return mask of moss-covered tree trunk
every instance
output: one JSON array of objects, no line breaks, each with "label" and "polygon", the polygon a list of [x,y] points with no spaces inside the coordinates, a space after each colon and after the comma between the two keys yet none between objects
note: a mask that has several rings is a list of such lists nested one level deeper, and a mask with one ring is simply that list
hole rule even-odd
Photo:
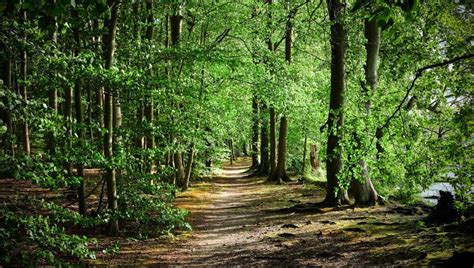
[{"label": "moss-covered tree trunk", "polygon": [[[365,84],[366,91],[365,93],[367,96],[376,91],[378,78],[377,74],[380,37],[380,29],[375,21],[370,21],[366,18],[365,23],[365,38],[367,39],[366,48],[366,63],[364,67],[365,71]],[[359,162],[362,180],[352,180],[351,187],[355,200],[355,204],[359,206],[371,206],[375,205],[378,198],[378,195],[371,180],[367,165],[364,159],[360,159]],[[371,103],[369,99],[365,105],[366,113],[368,117],[371,107]],[[360,140],[357,144],[358,149],[361,149]]]},{"label": "moss-covered tree trunk", "polygon": [[344,95],[345,85],[344,81],[345,77],[344,71],[345,51],[344,47],[345,43],[345,32],[343,24],[341,20],[343,13],[345,4],[338,0],[328,0],[327,2],[329,15],[331,23],[330,29],[331,57],[331,85],[328,121],[328,127],[327,158],[326,162],[327,174],[327,190],[324,202],[331,205],[334,205],[348,202],[347,193],[339,187],[338,174],[342,168],[342,153],[341,138],[343,134],[344,116]]}]

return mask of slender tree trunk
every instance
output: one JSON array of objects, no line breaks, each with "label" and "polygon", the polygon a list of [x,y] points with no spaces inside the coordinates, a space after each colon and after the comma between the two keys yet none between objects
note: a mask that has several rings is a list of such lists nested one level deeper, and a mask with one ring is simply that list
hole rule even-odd
[{"label": "slender tree trunk", "polygon": [[[171,17],[170,15],[171,44],[172,47],[178,47],[181,35],[182,21],[182,17],[180,13],[180,8],[178,7],[174,14]],[[183,188],[181,189],[186,189],[185,181],[185,172],[182,159],[182,153],[179,151],[174,153],[174,163],[176,171],[176,180],[177,186]],[[177,105],[178,107],[181,105]]]},{"label": "slender tree trunk", "polygon": [[247,149],[247,142],[244,141],[242,145],[242,150],[243,156],[247,157],[248,156],[249,156]]},{"label": "slender tree trunk", "polygon": [[[104,110],[104,104],[105,100],[104,91],[104,86],[99,86],[95,92],[95,115],[94,113],[95,121],[97,122],[100,129],[96,131],[97,139],[103,139],[105,138],[102,133],[102,129],[105,128],[105,124],[104,119],[105,119]],[[96,52],[99,53],[100,49],[100,43],[106,42],[101,39],[101,35],[91,37],[93,42],[94,46]],[[99,21],[96,19],[92,21],[92,27],[94,32],[99,32]],[[104,144],[100,144],[99,150],[105,154]],[[104,27],[105,29],[105,24]]]},{"label": "slender tree trunk", "polygon": [[[286,172],[287,146],[287,120],[284,114],[280,119],[279,143],[278,144],[278,159],[276,168],[274,172],[269,175],[268,181],[275,181],[279,183],[282,181],[288,182],[291,181]],[[292,22],[290,16],[287,21],[286,29],[285,34],[285,59],[287,64],[291,64],[292,52]],[[289,2],[287,2],[287,7],[289,10]]]},{"label": "slender tree trunk", "polygon": [[275,170],[276,166],[276,135],[275,130],[276,126],[275,119],[275,110],[272,104],[270,107],[270,175],[271,173],[272,175]]},{"label": "slender tree trunk", "polygon": [[303,150],[302,167],[302,175],[304,178],[305,174],[306,161],[307,149],[307,135],[306,131],[307,131],[305,128],[304,141],[303,146]]},{"label": "slender tree trunk", "polygon": [[311,144],[310,147],[310,161],[311,167],[313,171],[319,172],[320,166],[320,161],[318,158],[318,149],[316,144]]},{"label": "slender tree trunk", "polygon": [[[377,71],[378,67],[378,58],[380,43],[380,29],[376,23],[376,21],[370,21],[366,18],[365,23],[365,38],[367,39],[366,48],[366,63],[364,67],[366,83],[365,87],[366,89],[364,93],[368,96],[372,93],[376,91],[378,79]],[[361,174],[363,181],[353,179],[351,183],[351,187],[355,200],[355,205],[362,206],[371,206],[375,205],[378,198],[378,195],[372,182],[370,176],[366,162],[362,158],[359,162],[361,170]],[[371,107],[371,103],[369,99],[365,105],[366,115],[369,116]],[[361,150],[361,143],[357,138],[357,148]],[[379,146],[381,147],[377,136],[377,149],[380,150]],[[370,88],[370,92],[367,87],[368,85]]]},{"label": "slender tree trunk", "polygon": [[[30,144],[30,140],[29,129],[27,120],[24,120],[22,126],[22,140],[23,150],[26,155],[31,154]],[[20,59],[20,79],[26,82],[27,76],[27,52],[22,49]],[[19,86],[19,90],[21,95],[26,104],[28,100],[27,95],[27,90],[26,83],[22,82]],[[27,15],[25,10],[21,10],[21,20],[24,26],[26,23]],[[27,40],[27,35],[24,29],[21,34],[25,43]]]},{"label": "slender tree trunk", "polygon": [[278,159],[276,168],[273,174],[270,175],[269,180],[275,182],[279,183],[282,181],[287,182],[291,181],[286,172],[287,145],[287,140],[286,140],[288,128],[286,116],[282,116],[280,120],[279,142],[278,143]]},{"label": "slender tree trunk", "polygon": [[[78,139],[78,147],[82,148],[84,141],[85,137],[85,133],[83,123],[82,94],[82,87],[83,83],[82,78],[77,78],[75,82],[74,91],[74,99],[76,119],[77,126],[78,126],[76,131]],[[84,177],[85,179],[84,164],[82,163],[76,163],[77,175],[80,179],[80,184],[78,188],[79,206],[79,213],[82,215],[87,215],[87,210],[85,196],[85,188]],[[75,56],[78,56],[81,45],[81,41],[79,29],[75,27],[73,31],[75,43]],[[79,16],[77,10],[73,10],[73,17],[79,20]]]},{"label": "slender tree trunk", "polygon": [[192,176],[192,173],[194,161],[194,144],[191,144],[188,151],[188,155],[187,158],[188,160],[186,168],[185,185],[186,190],[189,186],[189,183]]},{"label": "slender tree trunk", "polygon": [[269,161],[268,130],[267,112],[266,111],[268,110],[266,105],[262,103],[261,108],[261,114],[262,118],[261,125],[261,130],[260,159],[261,163],[260,168],[258,174],[261,175],[268,175],[269,173],[269,168],[270,164]]},{"label": "slender tree trunk", "polygon": [[345,190],[339,187],[338,174],[342,168],[342,147],[340,143],[343,134],[344,116],[344,75],[345,53],[344,49],[345,41],[345,31],[341,20],[344,10],[345,4],[338,0],[328,0],[328,10],[331,23],[331,88],[328,121],[328,130],[327,155],[326,165],[327,169],[327,190],[324,202],[333,205],[348,202],[347,194]]},{"label": "slender tree trunk", "polygon": [[[54,85],[50,88],[48,98],[49,102],[49,106],[56,114],[58,111],[58,94],[57,87]],[[47,18],[52,29],[50,33],[50,38],[53,45],[57,45],[57,31],[58,25],[55,17],[51,17]],[[54,135],[54,131],[48,131],[46,139],[46,143],[47,149],[49,153],[54,153],[56,149],[56,143]],[[55,0],[53,0],[54,4]],[[56,73],[53,75],[57,75]]]},{"label": "slender tree trunk", "polygon": [[[119,3],[117,0],[107,0],[107,3],[111,11],[110,19],[105,20],[104,25],[105,29],[105,33],[103,37],[104,56],[105,64],[105,69],[109,69],[113,66],[115,47],[116,28],[118,15]],[[113,92],[109,85],[104,86],[105,91],[104,112],[104,124],[107,131],[104,137],[104,152],[105,158],[109,161],[113,161],[113,117],[114,109]],[[109,166],[106,170],[107,192],[108,208],[113,215],[117,212],[117,193],[115,169]],[[110,223],[110,234],[117,234],[119,230],[118,221],[114,216]]]},{"label": "slender tree trunk", "polygon": [[[144,102],[141,95],[138,101],[138,106],[136,115],[137,119],[137,127],[140,131],[137,132],[136,142],[136,146],[140,149],[145,149],[145,137],[143,134],[144,125],[143,123],[145,119],[145,107]],[[134,38],[137,40],[141,40],[140,24],[140,20],[139,11],[141,2],[137,1],[132,4],[132,11],[134,20],[133,27]]]},{"label": "slender tree trunk", "polygon": [[252,164],[251,169],[255,169],[258,168],[259,164],[258,159],[258,145],[259,125],[259,121],[258,116],[259,118],[259,113],[257,97],[254,95],[252,99],[252,115],[253,119],[252,134],[252,143],[251,148]]},{"label": "slender tree trunk", "polygon": [[174,163],[176,170],[176,185],[184,190],[188,189],[187,188],[187,185],[185,185],[185,172],[184,167],[182,161],[182,155],[180,152],[176,152],[175,154],[174,152]]},{"label": "slender tree trunk", "polygon": [[[146,138],[147,149],[154,149],[155,145],[155,137],[151,128],[153,124],[154,116],[154,104],[151,92],[146,96],[145,114],[148,127]],[[153,40],[154,30],[153,23],[154,25],[153,8],[153,0],[146,0],[146,8],[147,16],[146,20],[147,24],[146,35],[146,39],[151,42]],[[150,161],[150,167],[148,167],[148,172],[151,173],[153,169],[153,165],[154,161]],[[151,69],[149,73],[152,78],[153,72]]]}]

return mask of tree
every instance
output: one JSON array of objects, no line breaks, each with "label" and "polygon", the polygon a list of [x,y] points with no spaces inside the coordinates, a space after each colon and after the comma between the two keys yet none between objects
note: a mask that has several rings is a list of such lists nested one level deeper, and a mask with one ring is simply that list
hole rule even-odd
[{"label": "tree", "polygon": [[[365,29],[364,33],[367,40],[366,46],[366,63],[364,67],[365,73],[365,88],[364,93],[367,97],[368,100],[365,104],[365,111],[368,118],[371,108],[370,95],[374,93],[377,87],[377,82],[378,78],[377,74],[379,49],[380,45],[380,28],[375,20],[366,19],[364,23],[365,25]],[[362,180],[358,179],[353,179],[351,182],[351,186],[354,196],[356,205],[365,206],[371,206],[375,205],[378,198],[377,192],[371,180],[366,162],[362,159],[359,160],[360,165]],[[356,145],[360,148],[360,140],[355,133]]]},{"label": "tree", "polygon": [[329,111],[327,122],[328,132],[327,148],[326,157],[327,179],[326,196],[324,202],[330,204],[348,203],[348,199],[346,191],[339,186],[338,174],[342,168],[342,147],[340,141],[343,134],[344,120],[344,104],[345,76],[344,71],[345,47],[345,40],[346,36],[342,19],[345,3],[338,0],[328,0],[327,2],[330,21],[331,21],[331,41],[331,85]]},{"label": "tree", "polygon": [[[112,218],[110,222],[110,232],[113,234],[117,234],[119,230],[118,221],[115,214],[117,210],[117,191],[116,174],[115,169],[112,165],[113,157],[113,115],[115,107],[113,97],[112,87],[107,83],[104,88],[105,93],[104,110],[104,124],[107,131],[104,137],[104,154],[110,165],[106,170],[107,192],[108,209],[112,212]],[[115,0],[108,0],[107,4],[111,11],[110,17],[104,21],[104,30],[103,43],[104,53],[105,69],[109,70],[112,68],[114,61],[114,55],[116,47],[115,42],[117,28],[118,12],[120,3]]]},{"label": "tree", "polygon": [[[74,85],[74,100],[76,120],[78,127],[77,131],[78,141],[78,145],[80,149],[83,146],[85,138],[85,129],[83,125],[84,120],[83,119],[82,96],[82,87],[83,83],[82,78],[76,78]],[[87,210],[85,196],[85,184],[84,180],[85,175],[84,164],[78,162],[76,166],[77,172],[76,176],[80,178],[80,184],[78,188],[79,209],[80,215],[87,215]],[[75,48],[74,53],[76,57],[79,55],[79,51],[81,46],[81,37],[79,28],[77,26],[73,28],[73,32],[75,43]],[[78,12],[77,10],[73,10],[72,14],[75,19],[79,20]]]},{"label": "tree", "polygon": [[[286,182],[291,181],[286,172],[287,146],[288,125],[287,120],[285,115],[282,115],[280,119],[280,126],[278,148],[278,159],[276,167],[274,171],[269,176],[268,180],[277,182],[284,181]],[[289,14],[288,17],[285,32],[285,59],[288,65],[292,62],[292,34],[293,30],[292,23],[292,18],[295,14]],[[289,1],[287,4],[289,10]]]},{"label": "tree", "polygon": [[[26,103],[28,101],[27,92],[27,64],[28,60],[27,53],[24,48],[20,53],[20,77],[22,81],[20,82],[19,89],[21,95]],[[28,122],[24,121],[22,127],[22,134],[23,152],[28,155],[31,153],[30,144],[30,135],[29,131]],[[20,20],[25,26],[27,21],[27,15],[26,10],[22,9],[20,12]],[[26,43],[27,41],[27,35],[24,29],[21,34],[22,36],[22,41]]]}]

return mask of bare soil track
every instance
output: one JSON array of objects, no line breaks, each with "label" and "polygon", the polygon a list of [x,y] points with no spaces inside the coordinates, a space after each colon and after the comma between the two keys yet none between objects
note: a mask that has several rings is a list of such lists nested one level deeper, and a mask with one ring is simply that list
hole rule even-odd
[{"label": "bare soil track", "polygon": [[324,194],[324,187],[315,185],[309,187],[295,183],[281,185],[267,184],[264,177],[256,177],[246,172],[249,164],[248,159],[240,159],[232,165],[224,165],[220,175],[197,184],[177,198],[175,205],[189,210],[188,220],[194,228],[192,232],[181,234],[172,239],[156,238],[143,241],[128,241],[124,239],[119,241],[121,250],[116,254],[100,254],[92,264],[123,265],[150,265],[171,266],[180,265],[187,266],[254,265],[258,266],[305,265],[313,266],[326,265],[354,265],[358,266],[377,265],[424,265],[436,263],[451,256],[455,250],[470,250],[474,248],[473,236],[462,231],[447,233],[437,227],[427,228],[420,225],[419,220],[426,216],[426,211],[418,207],[402,207],[393,204],[380,207],[364,209],[356,209],[346,206],[331,208],[314,209],[310,212],[287,209],[299,204],[322,201]]}]

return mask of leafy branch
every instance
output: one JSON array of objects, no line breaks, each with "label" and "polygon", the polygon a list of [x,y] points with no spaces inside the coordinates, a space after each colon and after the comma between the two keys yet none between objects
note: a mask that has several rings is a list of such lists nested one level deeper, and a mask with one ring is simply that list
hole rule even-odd
[{"label": "leafy branch", "polygon": [[404,97],[395,110],[391,115],[386,121],[382,127],[378,128],[381,131],[389,126],[390,122],[401,109],[403,105],[408,98],[415,85],[416,81],[421,77],[423,72],[432,69],[439,67],[445,66],[456,62],[468,59],[474,57],[474,54],[466,54],[455,58],[438,63],[426,66],[421,68],[416,71],[414,79],[412,80],[411,84],[406,93]]}]

